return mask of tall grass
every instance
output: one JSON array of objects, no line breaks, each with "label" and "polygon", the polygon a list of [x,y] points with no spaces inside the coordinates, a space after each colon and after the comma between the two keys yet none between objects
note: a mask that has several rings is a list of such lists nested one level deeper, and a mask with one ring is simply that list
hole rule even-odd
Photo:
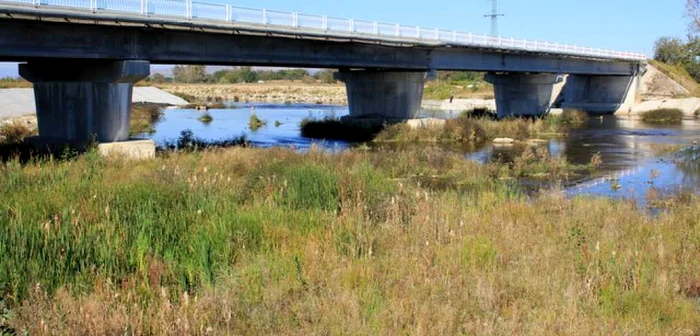
[{"label": "tall grass", "polygon": [[665,109],[660,109],[643,112],[640,116],[642,121],[650,123],[667,124],[676,124],[681,123],[684,115],[683,111],[677,109],[673,109],[667,108]]},{"label": "tall grass", "polygon": [[14,144],[21,143],[25,138],[29,136],[36,135],[37,130],[32,128],[21,122],[17,121],[11,121],[0,125],[0,144]]},{"label": "tall grass", "polygon": [[144,133],[151,133],[155,132],[153,124],[159,121],[163,114],[162,110],[163,106],[158,104],[148,103],[134,103],[132,106],[130,118],[130,132],[132,135]]},{"label": "tall grass", "polygon": [[[191,153],[177,153],[140,162],[108,160],[91,153],[69,162],[35,161],[23,166],[11,160],[0,168],[0,300],[7,303],[0,327],[21,334],[409,334],[521,334],[649,334],[698,333],[700,322],[695,301],[700,294],[700,265],[694,245],[700,242],[698,198],[692,196],[678,201],[666,212],[653,217],[627,202],[583,198],[569,199],[554,191],[526,199],[504,176],[500,166],[474,164],[455,154],[428,147],[421,150],[375,151],[352,150],[337,155],[314,150],[302,154],[290,150],[238,148]],[[424,181],[440,177],[452,181],[436,189]]]}]

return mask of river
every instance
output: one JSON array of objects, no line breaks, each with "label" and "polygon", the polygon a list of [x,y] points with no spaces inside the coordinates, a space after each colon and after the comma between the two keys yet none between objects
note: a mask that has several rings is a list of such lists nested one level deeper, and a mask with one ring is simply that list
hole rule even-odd
[{"label": "river", "polygon": [[[647,124],[631,117],[606,116],[589,119],[586,125],[571,130],[565,138],[553,139],[546,144],[551,155],[564,155],[571,163],[588,164],[593,155],[599,153],[602,158],[602,164],[597,175],[581,181],[564,185],[564,191],[569,195],[593,195],[636,200],[643,204],[650,193],[672,194],[679,190],[700,191],[700,172],[696,169],[689,169],[673,162],[673,155],[664,150],[671,146],[689,146],[700,139],[700,121],[685,119],[681,125],[660,126]],[[347,107],[339,106],[298,104],[286,105],[262,104],[238,104],[226,109],[212,109],[207,112],[214,118],[209,124],[197,120],[203,112],[192,109],[167,109],[159,122],[154,125],[155,133],[147,135],[159,144],[176,140],[182,130],[189,129],[198,137],[209,140],[218,140],[245,135],[254,146],[264,147],[275,146],[287,146],[303,150],[313,145],[332,150],[344,150],[352,145],[343,141],[322,141],[305,138],[300,135],[299,123],[305,118],[340,117],[348,114]],[[488,144],[478,149],[463,153],[467,159],[483,162],[487,162],[512,149]],[[268,123],[254,132],[248,128],[248,120],[253,113]],[[441,117],[450,117],[453,112],[423,111],[422,116]]]}]

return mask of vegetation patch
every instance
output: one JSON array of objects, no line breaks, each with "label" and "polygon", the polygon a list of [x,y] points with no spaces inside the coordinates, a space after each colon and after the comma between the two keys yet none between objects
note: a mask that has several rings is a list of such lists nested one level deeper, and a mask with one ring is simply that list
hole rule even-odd
[{"label": "vegetation patch", "polygon": [[575,126],[579,126],[584,125],[588,121],[589,117],[587,113],[581,110],[575,109],[564,109],[559,119],[562,124]]},{"label": "vegetation patch", "polygon": [[304,137],[318,139],[329,139],[342,140],[354,142],[363,142],[370,141],[380,132],[386,127],[385,123],[377,120],[346,120],[338,118],[329,117],[322,119],[305,118],[300,124],[301,134]]},{"label": "vegetation patch", "polygon": [[143,134],[151,134],[155,132],[153,125],[159,121],[163,114],[163,109],[164,105],[149,103],[133,103],[132,105],[130,121],[130,135]]},{"label": "vegetation patch", "polygon": [[524,140],[534,137],[546,137],[561,136],[571,124],[562,122],[559,116],[549,116],[545,118],[537,119],[514,118],[510,119],[496,120],[487,117],[475,118],[466,112],[455,118],[448,119],[441,123],[428,123],[423,126],[412,126],[402,122],[389,123],[378,120],[325,118],[321,120],[305,119],[301,124],[302,135],[306,137],[324,139],[334,139],[358,142],[374,141],[378,143],[391,142],[411,143],[420,142],[447,143],[479,143],[499,137],[506,137],[518,140]]},{"label": "vegetation patch", "polygon": [[182,131],[178,139],[171,141],[167,141],[162,145],[157,146],[157,150],[162,151],[184,151],[189,152],[217,148],[240,147],[244,147],[248,145],[248,141],[244,135],[239,136],[226,139],[212,140],[203,139],[195,136],[193,132],[190,129]]},{"label": "vegetation patch", "polygon": [[204,113],[197,119],[201,122],[207,124],[213,121],[213,118],[210,113],[206,112]]},{"label": "vegetation patch", "polygon": [[[514,330],[533,330],[545,334],[672,334],[680,330],[695,330],[700,323],[695,301],[699,295],[697,253],[685,243],[699,241],[696,218],[700,217],[697,195],[685,194],[669,200],[668,211],[653,217],[630,202],[588,198],[568,199],[556,190],[527,197],[511,182],[515,175],[536,173],[541,168],[527,168],[547,158],[543,149],[533,149],[517,161],[518,170],[503,164],[480,165],[455,154],[425,145],[419,149],[370,151],[355,149],[333,155],[316,149],[301,153],[286,149],[229,148],[190,153],[171,153],[148,160],[126,162],[89,153],[67,162],[36,159],[23,165],[11,160],[0,165],[0,312],[0,331],[21,334],[124,334],[186,334],[198,329],[212,334],[272,333],[277,334],[404,334],[420,328],[427,334],[481,334],[486,321],[493,321],[487,333],[510,334]],[[546,317],[557,311],[557,323]],[[429,181],[446,181],[439,187]]]},{"label": "vegetation patch", "polygon": [[664,124],[677,124],[681,123],[684,115],[683,111],[676,109],[667,108],[665,109],[660,109],[644,112],[640,114],[641,120],[645,122],[651,123]]},{"label": "vegetation patch", "polygon": [[17,144],[23,142],[24,138],[35,135],[37,134],[37,130],[28,126],[24,123],[19,121],[10,121],[0,125],[0,144]]},{"label": "vegetation patch", "polygon": [[250,115],[248,124],[249,128],[253,131],[255,131],[264,126],[267,125],[267,122],[261,119],[255,114],[254,113]]}]

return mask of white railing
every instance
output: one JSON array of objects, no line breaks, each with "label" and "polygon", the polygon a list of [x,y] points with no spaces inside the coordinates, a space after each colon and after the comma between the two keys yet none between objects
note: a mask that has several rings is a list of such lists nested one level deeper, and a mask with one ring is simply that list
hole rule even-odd
[{"label": "white railing", "polygon": [[2,3],[16,3],[41,7],[55,7],[75,9],[93,12],[118,12],[137,14],[152,17],[168,17],[181,18],[194,21],[199,20],[211,20],[225,22],[235,25],[243,24],[264,27],[287,28],[327,35],[356,36],[369,39],[392,39],[402,41],[438,42],[453,45],[549,53],[577,56],[642,61],[647,59],[646,54],[568,45],[539,41],[499,37],[413,26],[347,19],[318,15],[239,7],[188,0],[0,0],[0,8]]}]

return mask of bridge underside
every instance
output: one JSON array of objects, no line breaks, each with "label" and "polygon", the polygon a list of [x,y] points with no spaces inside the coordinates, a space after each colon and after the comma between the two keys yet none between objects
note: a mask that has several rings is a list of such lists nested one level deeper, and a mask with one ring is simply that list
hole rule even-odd
[{"label": "bridge underside", "polygon": [[446,46],[404,45],[393,43],[372,43],[345,39],[313,38],[245,31],[229,28],[179,25],[123,23],[105,20],[69,22],[47,18],[25,17],[25,19],[0,19],[0,61],[29,62],[21,67],[21,75],[34,83],[40,136],[83,142],[92,137],[101,142],[121,141],[128,138],[128,131],[131,90],[134,82],[148,75],[148,64],[189,64],[279,66],[322,68],[341,68],[338,79],[346,83],[351,116],[378,116],[395,119],[413,118],[419,109],[426,72],[434,70],[462,70],[490,72],[489,79],[495,85],[499,116],[540,115],[548,110],[553,86],[559,74],[569,74],[571,79],[565,90],[568,106],[588,109],[620,99],[620,85],[601,86],[605,78],[615,78],[620,83],[636,73],[640,63],[628,61],[590,59],[524,52]]}]

